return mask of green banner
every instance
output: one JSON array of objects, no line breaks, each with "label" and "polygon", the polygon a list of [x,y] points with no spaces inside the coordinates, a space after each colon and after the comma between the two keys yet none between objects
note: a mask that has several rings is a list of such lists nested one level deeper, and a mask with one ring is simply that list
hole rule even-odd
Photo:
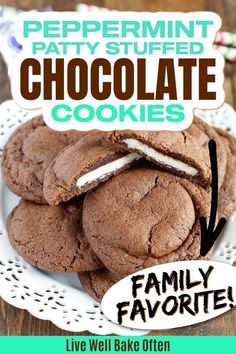
[{"label": "green banner", "polygon": [[235,353],[236,345],[236,336],[207,337],[203,336],[199,337],[194,337],[190,336],[186,337],[180,336],[176,337],[172,336],[165,337],[153,336],[134,337],[110,336],[75,336],[71,337],[59,336],[12,336],[4,337],[0,337],[0,354],[35,354],[50,353],[54,354],[69,353],[152,353],[191,354],[203,354],[208,353],[221,354],[226,353],[228,354]]}]

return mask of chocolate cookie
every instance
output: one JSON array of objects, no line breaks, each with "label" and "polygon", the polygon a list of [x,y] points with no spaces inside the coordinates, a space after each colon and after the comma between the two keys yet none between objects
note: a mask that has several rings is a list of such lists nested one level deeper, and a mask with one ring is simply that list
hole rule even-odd
[{"label": "chocolate cookie", "polygon": [[217,133],[219,134],[227,152],[227,163],[225,176],[224,181],[220,189],[218,207],[219,217],[223,217],[228,218],[232,215],[233,211],[236,211],[236,139],[231,135],[224,130],[220,129],[216,129]]},{"label": "chocolate cookie", "polygon": [[85,133],[72,130],[73,131],[62,132],[54,131],[46,126],[42,117],[37,117],[23,124],[15,131],[6,144],[4,148],[2,162],[2,168],[4,180],[9,189],[16,194],[26,199],[39,203],[46,203],[46,202],[43,196],[43,184],[44,172],[54,157],[64,148],[69,144],[79,140]]},{"label": "chocolate cookie", "polygon": [[100,303],[102,299],[107,290],[111,287],[117,282],[123,278],[123,277],[118,274],[110,272],[108,269],[105,268],[97,270],[88,272],[84,272],[78,273],[78,276],[80,280],[82,286],[87,293],[94,299]]},{"label": "chocolate cookie", "polygon": [[112,178],[92,191],[88,192],[85,198],[83,212],[83,225],[85,233],[91,246],[104,264],[110,271],[124,275],[132,273],[144,268],[158,264],[176,261],[200,258],[200,237],[199,216],[208,216],[210,208],[210,195],[205,189],[186,180],[152,168],[143,167],[130,169]]},{"label": "chocolate cookie", "polygon": [[208,143],[209,139],[214,139],[217,143],[219,162],[219,184],[222,184],[225,172],[226,164],[226,153],[224,147],[214,129],[197,117],[187,130],[174,132],[170,131],[115,131],[108,134],[108,140],[130,151],[136,152],[142,155],[162,168],[170,172],[189,179],[194,182],[200,183],[204,186],[209,185],[211,176]]},{"label": "chocolate cookie", "polygon": [[47,169],[44,178],[44,197],[50,205],[55,205],[68,200],[85,192],[93,188],[110,177],[129,167],[133,163],[142,158],[135,153],[124,153],[121,148],[117,148],[107,142],[105,138],[107,133],[101,132],[95,132],[82,138],[77,143],[68,147],[58,154]]},{"label": "chocolate cookie", "polygon": [[32,265],[48,271],[71,272],[85,271],[97,269],[102,267],[101,262],[91,249],[82,231],[82,210],[83,200],[81,198],[72,202],[53,207],[46,205],[39,205],[22,199],[20,203],[10,214],[7,221],[9,239],[12,245],[19,254],[28,262]]}]

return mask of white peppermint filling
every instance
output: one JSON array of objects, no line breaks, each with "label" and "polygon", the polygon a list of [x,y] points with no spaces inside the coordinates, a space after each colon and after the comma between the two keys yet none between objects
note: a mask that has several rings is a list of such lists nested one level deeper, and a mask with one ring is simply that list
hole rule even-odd
[{"label": "white peppermint filling", "polygon": [[133,149],[134,149],[141,152],[145,155],[147,156],[161,165],[168,166],[176,170],[178,170],[192,176],[194,176],[198,174],[198,170],[195,168],[181,161],[175,159],[159,152],[138,140],[131,138],[123,140],[123,141],[127,146],[128,148]]},{"label": "white peppermint filling", "polygon": [[97,180],[102,179],[109,176],[110,175],[115,171],[119,170],[133,162],[142,158],[141,156],[136,153],[131,153],[111,162],[99,167],[98,168],[87,173],[78,178],[76,185],[79,189],[85,185],[93,182]]}]

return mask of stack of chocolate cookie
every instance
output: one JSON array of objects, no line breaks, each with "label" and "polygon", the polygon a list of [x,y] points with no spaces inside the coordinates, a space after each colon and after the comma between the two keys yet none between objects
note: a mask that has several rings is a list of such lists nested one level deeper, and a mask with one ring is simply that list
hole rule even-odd
[{"label": "stack of chocolate cookie", "polygon": [[199,216],[209,217],[211,193],[211,176],[208,143],[211,138],[217,143],[219,183],[220,190],[219,197],[218,217],[229,217],[236,206],[236,140],[226,132],[212,127],[197,118],[187,130],[181,132],[115,131],[107,133],[98,131],[82,132],[73,131],[57,132],[48,128],[41,117],[37,117],[24,124],[11,136],[4,149],[2,163],[2,169],[5,182],[10,189],[22,198],[19,204],[8,216],[8,233],[11,244],[22,257],[32,265],[49,271],[78,272],[82,284],[87,292],[94,298],[99,301],[110,286],[123,277],[141,269],[158,264],[183,260],[200,259],[200,233]]}]

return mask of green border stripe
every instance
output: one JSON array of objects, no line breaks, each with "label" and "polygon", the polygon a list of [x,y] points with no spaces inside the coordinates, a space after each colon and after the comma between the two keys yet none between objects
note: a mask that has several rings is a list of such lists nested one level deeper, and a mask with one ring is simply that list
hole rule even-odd
[{"label": "green border stripe", "polygon": [[[161,337],[157,336],[129,337],[117,336],[31,336],[2,336],[0,339],[0,350],[1,354],[46,354],[51,353],[53,354],[70,353],[154,353],[189,354],[207,354],[211,353],[218,354],[231,354],[235,353],[236,343],[236,336],[198,336],[189,336],[185,337],[181,336],[176,337],[172,336]],[[77,349],[74,345],[77,344]]]}]

